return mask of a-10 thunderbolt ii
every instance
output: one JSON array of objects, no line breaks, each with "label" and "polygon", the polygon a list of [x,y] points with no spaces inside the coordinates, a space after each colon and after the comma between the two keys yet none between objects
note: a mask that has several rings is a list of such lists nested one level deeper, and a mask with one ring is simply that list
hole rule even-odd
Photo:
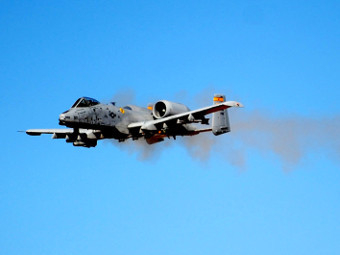
[{"label": "a-10 thunderbolt ii", "polygon": [[[213,100],[214,104],[210,106],[205,107],[192,111],[185,105],[164,100],[158,101],[154,105],[150,105],[146,108],[130,105],[123,107],[116,106],[115,103],[103,104],[92,98],[86,97],[82,97],[77,100],[70,109],[59,115],[59,124],[68,127],[68,129],[30,129],[25,132],[30,135],[52,134],[53,139],[65,138],[67,143],[73,143],[74,146],[93,147],[97,146],[97,141],[103,139],[118,139],[120,143],[131,138],[135,140],[140,138],[144,138],[148,144],[151,144],[163,141],[167,136],[169,138],[179,136],[191,136],[210,131],[215,135],[220,135],[230,131],[230,124],[227,109],[231,107],[244,107],[241,103],[233,101],[225,101],[225,95],[214,95]],[[202,129],[195,127],[194,123],[209,124],[209,119],[205,118],[207,114],[212,114],[212,124],[210,128]]]}]

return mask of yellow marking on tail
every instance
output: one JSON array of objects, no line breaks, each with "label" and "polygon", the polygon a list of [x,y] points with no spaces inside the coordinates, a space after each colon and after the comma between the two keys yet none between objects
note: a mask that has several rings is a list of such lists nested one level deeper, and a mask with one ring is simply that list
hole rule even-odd
[{"label": "yellow marking on tail", "polygon": [[224,98],[222,97],[215,97],[214,96],[213,101],[221,102],[224,102]]}]

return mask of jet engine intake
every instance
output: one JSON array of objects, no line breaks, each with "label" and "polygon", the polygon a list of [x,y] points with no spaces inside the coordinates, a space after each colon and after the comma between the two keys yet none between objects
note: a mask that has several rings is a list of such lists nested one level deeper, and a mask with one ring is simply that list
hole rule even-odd
[{"label": "jet engine intake", "polygon": [[190,111],[188,107],[182,104],[178,103],[171,102],[166,100],[161,100],[156,103],[153,108],[153,115],[156,119],[165,117],[181,113],[185,112]]}]

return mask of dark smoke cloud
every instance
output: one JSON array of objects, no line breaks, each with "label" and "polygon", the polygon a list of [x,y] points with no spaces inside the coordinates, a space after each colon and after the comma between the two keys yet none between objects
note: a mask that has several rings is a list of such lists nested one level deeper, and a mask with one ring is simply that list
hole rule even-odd
[{"label": "dark smoke cloud", "polygon": [[340,138],[338,134],[340,127],[340,115],[317,118],[300,116],[296,115],[292,116],[286,116],[274,117],[271,115],[259,111],[255,112],[248,112],[233,116],[232,127],[232,136],[234,140],[238,140],[242,145],[242,150],[253,149],[265,154],[270,153],[277,155],[281,159],[284,169],[288,170],[293,168],[311,153],[320,153],[338,160],[340,155]]},{"label": "dark smoke cloud", "polygon": [[[112,96],[111,100],[108,101],[113,102],[114,102],[119,106],[123,106],[131,104],[135,104],[135,102],[136,94],[134,90],[130,88],[124,88],[124,90],[119,90]],[[106,99],[105,101],[107,101]]]},{"label": "dark smoke cloud", "polygon": [[[143,160],[156,159],[171,146],[183,146],[188,152],[191,157],[204,162],[210,159],[213,154],[217,154],[231,164],[241,170],[247,170],[247,160],[250,154],[255,152],[261,154],[265,160],[274,156],[280,159],[283,169],[287,171],[293,169],[311,154],[318,153],[338,161],[340,157],[340,136],[337,134],[340,129],[340,115],[324,117],[320,118],[295,115],[287,116],[274,116],[264,111],[248,111],[247,108],[241,109],[232,109],[230,111],[231,133],[216,137],[210,133],[205,133],[191,137],[179,137],[177,141],[165,139],[165,141],[157,144],[149,145],[142,139],[135,141],[127,141],[123,143],[112,142],[123,150],[127,151],[132,154],[137,154],[139,160]],[[184,91],[177,93],[173,98],[192,106],[189,102],[197,103],[191,108],[202,107],[213,103],[211,101],[212,96],[216,90],[209,88],[196,95],[191,95]],[[135,95],[132,90],[123,92],[119,92],[115,99],[133,100]],[[133,98],[129,98],[132,94]]]},{"label": "dark smoke cloud", "polygon": [[137,155],[137,159],[141,161],[145,161],[156,160],[161,156],[162,152],[166,150],[170,145],[171,147],[171,142],[170,140],[166,140],[163,142],[151,145],[147,144],[147,143],[144,138],[141,138],[135,141],[129,139],[123,142],[119,142],[116,140],[110,140],[110,143],[118,147],[120,150],[125,151],[132,155]]},{"label": "dark smoke cloud", "polygon": [[193,137],[186,137],[183,144],[187,149],[192,157],[202,160],[208,159],[213,154],[217,154],[228,162],[241,170],[247,169],[247,159],[250,153],[256,152],[261,154],[264,159],[270,158],[274,155],[279,158],[284,170],[288,171],[293,169],[311,154],[323,155],[332,159],[338,161],[340,157],[340,138],[338,133],[340,129],[340,115],[329,117],[317,118],[294,115],[294,116],[277,117],[258,111],[249,112],[240,110],[231,109],[231,133],[216,137],[211,134],[203,134]]}]

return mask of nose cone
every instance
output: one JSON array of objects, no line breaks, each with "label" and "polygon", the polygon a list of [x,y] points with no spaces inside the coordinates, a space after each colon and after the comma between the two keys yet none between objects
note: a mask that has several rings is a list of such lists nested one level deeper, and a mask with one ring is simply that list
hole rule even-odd
[{"label": "nose cone", "polygon": [[66,123],[71,121],[71,119],[70,115],[66,113],[63,113],[59,115],[59,124],[62,125],[66,125]]},{"label": "nose cone", "polygon": [[65,117],[65,113],[64,115],[63,113],[59,115],[59,121],[64,121],[66,116]]}]

